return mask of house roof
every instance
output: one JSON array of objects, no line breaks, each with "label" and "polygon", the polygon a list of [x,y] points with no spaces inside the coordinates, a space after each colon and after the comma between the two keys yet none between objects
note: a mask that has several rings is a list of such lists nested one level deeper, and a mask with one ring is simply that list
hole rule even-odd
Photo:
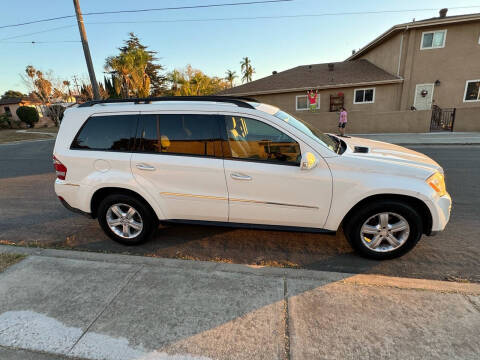
[{"label": "house roof", "polygon": [[34,99],[28,98],[23,98],[17,97],[15,98],[1,98],[0,101],[0,105],[11,105],[18,104],[23,102],[28,103],[40,103],[39,101]]},{"label": "house roof", "polygon": [[359,50],[347,58],[346,60],[355,60],[371,49],[375,47],[399,32],[414,28],[430,27],[430,26],[454,24],[475,21],[480,21],[480,13],[476,13],[472,14],[440,17],[432,18],[395,25],[370,42]]},{"label": "house roof", "polygon": [[[365,59],[361,59],[354,61],[306,65],[300,66],[268,76],[264,78],[222,91],[217,95],[252,95],[300,91],[311,89],[315,89],[334,88],[386,83],[402,82],[402,79],[381,69]],[[333,70],[328,69],[333,65]]]}]

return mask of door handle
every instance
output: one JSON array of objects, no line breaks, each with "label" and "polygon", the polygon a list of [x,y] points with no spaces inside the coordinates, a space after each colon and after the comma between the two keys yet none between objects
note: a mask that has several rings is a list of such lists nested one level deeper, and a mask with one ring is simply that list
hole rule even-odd
[{"label": "door handle", "polygon": [[139,170],[143,170],[154,171],[155,169],[156,168],[152,166],[147,164],[141,163],[137,163],[136,166]]},{"label": "door handle", "polygon": [[239,180],[244,180],[248,181],[252,180],[252,177],[247,175],[236,173],[231,173],[230,175],[232,179]]}]

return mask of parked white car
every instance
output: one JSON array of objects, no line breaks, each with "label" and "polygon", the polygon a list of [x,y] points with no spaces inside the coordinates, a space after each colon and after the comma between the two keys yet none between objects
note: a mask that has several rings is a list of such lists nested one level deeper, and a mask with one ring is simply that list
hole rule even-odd
[{"label": "parked white car", "polygon": [[423,234],[430,235],[444,229],[450,217],[451,199],[446,190],[442,168],[434,161],[423,154],[395,145],[352,137],[345,138],[323,133],[273,106],[254,102],[249,99],[222,97],[178,97],[120,101],[94,101],[66,110],[54,149],[54,165],[57,172],[55,190],[62,203],[69,209],[97,218],[105,233],[114,240],[127,245],[138,244],[148,239],[157,228],[158,222],[181,222],[267,229],[335,233],[341,226],[353,248],[366,257],[385,259],[400,256],[414,247]]}]

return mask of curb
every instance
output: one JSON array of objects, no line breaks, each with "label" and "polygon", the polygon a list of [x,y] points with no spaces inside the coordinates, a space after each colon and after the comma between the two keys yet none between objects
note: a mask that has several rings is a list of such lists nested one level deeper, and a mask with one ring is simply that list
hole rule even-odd
[{"label": "curb", "polygon": [[[66,250],[22,247],[7,245],[0,245],[0,253],[11,253],[43,257],[58,258],[119,264],[119,263],[161,267],[176,269],[209,272],[219,272],[236,273],[257,276],[266,276],[293,279],[334,282],[340,284],[353,286],[386,287],[408,290],[417,290],[447,293],[458,293],[468,295],[480,295],[480,284],[474,283],[465,283],[435,280],[395,277],[371,274],[358,274],[285,268],[265,267],[253,267],[246,265],[222,263],[203,261],[148,257],[136,255],[127,255]],[[16,264],[17,267],[21,262]]]},{"label": "curb", "polygon": [[31,143],[45,141],[55,141],[55,138],[51,138],[53,139],[45,139],[27,140],[22,140],[16,141],[0,144],[0,146],[14,145],[24,143]]}]

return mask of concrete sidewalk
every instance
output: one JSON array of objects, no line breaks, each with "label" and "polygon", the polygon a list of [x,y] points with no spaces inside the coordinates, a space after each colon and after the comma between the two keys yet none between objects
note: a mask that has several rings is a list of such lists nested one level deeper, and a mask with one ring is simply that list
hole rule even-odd
[{"label": "concrete sidewalk", "polygon": [[277,268],[256,268],[230,264],[68,251],[0,246],[0,252],[24,253],[30,256],[0,274],[0,356],[1,360],[34,359],[147,359],[151,360],[198,359],[478,359],[480,355],[480,284],[471,284]]},{"label": "concrete sidewalk", "polygon": [[469,145],[480,144],[480,132],[432,132],[428,133],[396,133],[374,134],[346,134],[352,136],[366,138],[374,140],[387,142],[400,145]]}]

